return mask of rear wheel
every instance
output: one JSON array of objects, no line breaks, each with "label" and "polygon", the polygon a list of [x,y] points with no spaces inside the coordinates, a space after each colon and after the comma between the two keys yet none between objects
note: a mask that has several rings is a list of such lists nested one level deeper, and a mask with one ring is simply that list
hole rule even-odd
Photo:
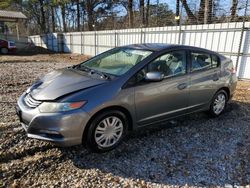
[{"label": "rear wheel", "polygon": [[228,95],[227,94],[224,90],[221,90],[217,92],[213,98],[212,103],[211,101],[210,109],[209,111],[212,116],[216,117],[223,113],[226,107],[228,99]]},{"label": "rear wheel", "polygon": [[98,115],[95,118],[90,125],[86,136],[87,136],[86,142],[87,148],[93,151],[98,152],[103,152],[108,151],[113,149],[120,144],[123,138],[126,134],[127,132],[128,122],[126,117],[122,112],[115,110],[109,110],[111,111],[104,112]]},{"label": "rear wheel", "polygon": [[1,48],[0,50],[2,54],[8,54],[8,49],[6,48]]}]

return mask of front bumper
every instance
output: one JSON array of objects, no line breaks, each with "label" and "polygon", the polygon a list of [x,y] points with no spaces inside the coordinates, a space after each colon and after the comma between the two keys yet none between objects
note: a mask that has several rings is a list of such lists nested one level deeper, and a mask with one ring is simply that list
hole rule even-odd
[{"label": "front bumper", "polygon": [[26,94],[24,94],[18,99],[18,103],[16,108],[17,114],[22,124],[22,125],[26,132],[28,137],[52,142],[58,145],[63,146],[68,146],[77,145],[82,143],[82,137],[84,129],[89,119],[89,116],[84,110],[80,109],[67,112],[53,113],[43,113],[39,112],[38,108],[30,108],[25,105],[24,98]]}]

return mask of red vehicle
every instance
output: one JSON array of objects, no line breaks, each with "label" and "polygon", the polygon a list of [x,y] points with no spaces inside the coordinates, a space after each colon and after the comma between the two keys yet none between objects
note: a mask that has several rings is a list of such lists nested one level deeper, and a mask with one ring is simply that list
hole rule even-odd
[{"label": "red vehicle", "polygon": [[16,51],[16,47],[14,42],[13,41],[9,41],[2,39],[0,39],[0,53],[2,54],[15,53]]}]

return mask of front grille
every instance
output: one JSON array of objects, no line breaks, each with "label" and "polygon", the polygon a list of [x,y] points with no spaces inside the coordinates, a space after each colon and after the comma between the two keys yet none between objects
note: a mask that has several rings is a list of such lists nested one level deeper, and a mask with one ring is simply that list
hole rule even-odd
[{"label": "front grille", "polygon": [[27,106],[31,108],[35,108],[39,106],[42,102],[34,99],[35,98],[31,98],[33,97],[29,94],[28,94],[24,97],[24,101]]}]

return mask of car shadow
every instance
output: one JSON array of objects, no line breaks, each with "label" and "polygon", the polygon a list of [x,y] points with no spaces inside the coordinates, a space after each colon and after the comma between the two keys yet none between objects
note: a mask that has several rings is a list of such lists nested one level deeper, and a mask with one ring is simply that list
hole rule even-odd
[{"label": "car shadow", "polygon": [[[140,179],[145,181],[169,185],[182,186],[186,185],[205,186],[224,186],[227,184],[247,185],[249,182],[250,151],[243,153],[240,152],[248,147],[245,143],[250,141],[246,131],[249,131],[249,119],[250,103],[242,103],[234,101],[229,103],[224,114],[217,118],[211,118],[205,113],[198,113],[182,117],[175,120],[158,125],[142,128],[131,133],[128,136],[118,148],[106,153],[92,153],[88,151],[81,146],[77,146],[68,148],[60,148],[65,157],[71,160],[76,168],[83,170],[92,169],[97,169],[104,173],[110,173],[116,176],[125,178]],[[241,165],[242,161],[249,162]],[[238,171],[234,170],[238,167]],[[239,168],[238,164],[241,164]]]}]

